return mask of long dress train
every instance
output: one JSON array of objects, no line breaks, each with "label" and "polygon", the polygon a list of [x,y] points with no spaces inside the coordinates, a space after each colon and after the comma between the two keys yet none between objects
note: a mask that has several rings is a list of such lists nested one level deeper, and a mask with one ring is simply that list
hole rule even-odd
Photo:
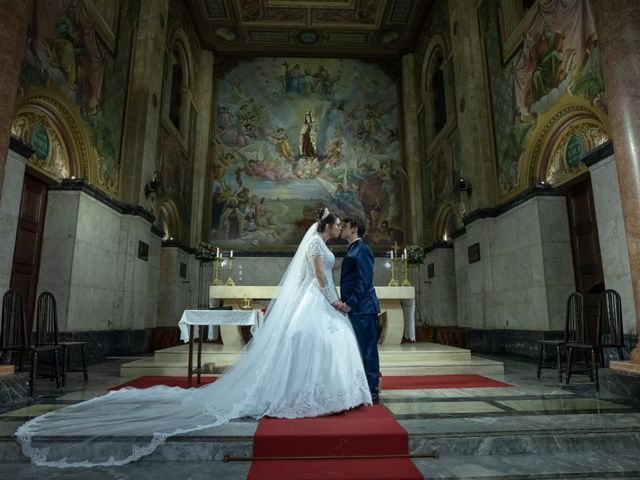
[{"label": "long dress train", "polygon": [[[169,437],[212,427],[243,417],[259,418],[266,416],[285,418],[311,417],[329,414],[371,403],[371,397],[354,333],[347,316],[337,311],[330,302],[337,299],[331,273],[335,258],[315,230],[318,225],[313,225],[303,239],[280,284],[277,297],[270,305],[263,325],[245,349],[238,363],[228,368],[216,382],[200,388],[186,389],[162,386],[145,389],[126,388],[34,418],[20,427],[15,433],[23,451],[35,464],[58,467],[80,467],[122,465],[150,454]],[[313,256],[320,256],[328,283],[324,288],[320,286],[312,268]],[[108,447],[98,448],[98,439],[106,440],[111,437],[126,437],[128,442],[109,442]]]}]

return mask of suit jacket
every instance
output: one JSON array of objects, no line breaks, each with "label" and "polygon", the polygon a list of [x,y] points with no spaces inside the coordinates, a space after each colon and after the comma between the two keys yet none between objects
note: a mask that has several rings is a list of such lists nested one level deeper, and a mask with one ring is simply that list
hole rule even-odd
[{"label": "suit jacket", "polygon": [[351,307],[350,315],[376,314],[380,312],[380,305],[373,284],[373,273],[374,259],[373,254],[369,246],[359,239],[352,243],[349,247],[346,255],[342,262],[340,280],[341,296],[341,300]]}]

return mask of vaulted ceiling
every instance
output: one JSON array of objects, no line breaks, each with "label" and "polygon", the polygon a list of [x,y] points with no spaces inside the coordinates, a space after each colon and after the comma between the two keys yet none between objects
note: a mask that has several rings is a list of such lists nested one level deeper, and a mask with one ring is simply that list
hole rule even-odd
[{"label": "vaulted ceiling", "polygon": [[411,50],[432,4],[432,0],[193,0],[189,3],[201,41],[205,47],[225,56],[244,55],[360,56],[396,56]]}]

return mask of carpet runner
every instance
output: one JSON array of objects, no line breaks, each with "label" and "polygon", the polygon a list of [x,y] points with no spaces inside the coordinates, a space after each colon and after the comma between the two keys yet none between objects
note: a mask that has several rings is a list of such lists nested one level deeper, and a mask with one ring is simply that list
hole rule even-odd
[{"label": "carpet runner", "polygon": [[422,475],[408,456],[408,434],[383,405],[374,405],[324,417],[295,419],[291,420],[268,418],[260,420],[254,439],[254,459],[248,476],[248,480],[305,480],[338,479],[361,480],[423,480]]},{"label": "carpet runner", "polygon": [[451,374],[447,375],[406,376],[381,376],[381,390],[400,390],[423,389],[478,388],[507,387],[511,387],[512,385],[476,374]]},{"label": "carpet runner", "polygon": [[[510,387],[511,385],[479,375],[471,374],[453,374],[447,375],[401,376],[381,376],[381,390],[434,389]],[[163,376],[142,376],[125,383],[112,387],[108,390],[118,390],[125,387],[142,388],[148,388],[157,385],[175,386],[188,388],[186,376],[181,377]],[[205,385],[215,381],[217,377],[202,377],[202,384],[198,386],[194,376],[192,386],[197,387]]]}]

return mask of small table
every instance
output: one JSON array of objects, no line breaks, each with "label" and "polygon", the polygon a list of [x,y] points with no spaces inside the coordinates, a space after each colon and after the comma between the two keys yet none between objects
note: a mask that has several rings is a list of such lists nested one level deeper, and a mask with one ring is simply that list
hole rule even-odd
[{"label": "small table", "polygon": [[[192,384],[193,364],[193,342],[194,338],[198,337],[197,365],[195,370],[197,374],[197,383],[201,384],[201,369],[202,336],[201,327],[206,326],[220,325],[221,329],[231,327],[229,332],[237,331],[237,326],[242,325],[252,325],[252,329],[260,326],[263,318],[263,313],[259,310],[241,310],[214,309],[210,310],[185,310],[179,322],[179,326],[181,334],[180,338],[185,342],[189,342],[188,365],[187,381],[190,388]],[[197,334],[194,336],[194,326],[198,327]],[[209,335],[209,339],[212,339],[212,333],[210,328]],[[227,338],[223,333],[223,339],[232,337],[230,334]],[[235,338],[231,343],[239,342]]]}]

